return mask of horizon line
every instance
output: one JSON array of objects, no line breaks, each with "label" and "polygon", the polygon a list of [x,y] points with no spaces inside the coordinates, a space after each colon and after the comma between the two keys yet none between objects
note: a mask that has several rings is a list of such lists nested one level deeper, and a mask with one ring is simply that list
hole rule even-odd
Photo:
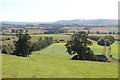
[{"label": "horizon line", "polygon": [[60,21],[64,21],[77,20],[120,20],[118,19],[101,19],[97,18],[99,19],[63,19],[52,21],[19,21],[15,20],[17,21],[12,20],[14,21],[10,20],[0,20],[0,22],[37,22],[46,23],[50,23]]}]

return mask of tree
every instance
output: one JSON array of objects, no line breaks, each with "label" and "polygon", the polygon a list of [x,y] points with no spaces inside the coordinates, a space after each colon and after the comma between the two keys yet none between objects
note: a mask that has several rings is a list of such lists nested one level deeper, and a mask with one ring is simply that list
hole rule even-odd
[{"label": "tree", "polygon": [[18,41],[16,41],[14,42],[15,46],[15,54],[19,56],[27,57],[28,56],[29,58],[29,54],[31,53],[31,47],[30,49],[31,45],[31,40],[30,42],[31,37],[28,33],[22,34],[24,33],[18,33],[16,36],[18,37]]},{"label": "tree", "polygon": [[12,29],[11,32],[14,33],[17,31],[14,29]]},{"label": "tree", "polygon": [[100,32],[98,31],[96,31],[96,34],[100,34]]},{"label": "tree", "polygon": [[112,34],[112,32],[109,32],[109,34]]},{"label": "tree", "polygon": [[112,57],[111,49],[111,45],[115,42],[115,40],[113,36],[105,36],[101,38],[97,41],[97,43],[98,45],[103,46],[104,46],[104,49],[102,53],[104,55],[110,60],[110,57]]},{"label": "tree", "polygon": [[[93,43],[86,38],[88,38],[88,34],[86,32],[82,31],[77,34],[72,35],[72,37],[70,41],[68,41],[66,45],[65,45],[67,49],[67,52],[71,55],[75,55],[72,59],[74,59],[76,57],[76,60],[77,59],[84,60],[82,59],[87,60],[96,60],[96,59],[93,52],[90,48],[90,47],[92,44]],[[76,55],[74,54],[77,54],[77,58]]]}]

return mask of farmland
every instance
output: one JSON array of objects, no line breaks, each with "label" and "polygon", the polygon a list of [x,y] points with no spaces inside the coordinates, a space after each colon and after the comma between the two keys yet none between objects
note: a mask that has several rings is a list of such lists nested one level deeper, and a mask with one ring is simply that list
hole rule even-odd
[{"label": "farmland", "polygon": [[[53,40],[57,40],[64,39],[66,43],[70,38],[70,35],[60,34],[39,34],[37,35],[31,35],[31,41],[34,42],[38,41],[38,38],[41,37],[53,37]],[[14,36],[2,36],[4,38],[8,38],[9,37],[11,40],[0,41],[1,42],[3,43],[1,44],[13,44],[13,41],[17,40],[17,37]],[[15,39],[13,39],[11,38],[13,37],[15,37]]]},{"label": "farmland", "polygon": [[[65,43],[66,42],[70,39],[70,34],[74,34],[72,33],[63,33],[61,34],[43,34],[31,35],[32,38],[31,39],[32,42],[36,42],[37,41],[39,37],[53,37],[53,40],[57,40],[64,39]],[[0,44],[2,41],[2,44],[13,44],[13,41],[17,40],[17,37],[16,36],[2,36],[2,38],[11,38],[11,40],[0,41]],[[102,36],[109,35],[109,34],[90,34],[90,35],[97,36]],[[120,36],[119,36],[116,34],[110,34],[111,36],[114,36],[115,40],[116,39],[120,38]],[[16,39],[12,39],[12,37],[13,37]],[[1,39],[1,35],[0,37]]]},{"label": "farmland", "polygon": [[[67,43],[55,43],[40,51],[31,52],[33,53],[33,54],[26,58],[22,57],[12,56],[14,55],[8,55],[2,54],[2,72],[2,77],[5,78],[118,78],[118,63],[116,62],[109,62],[111,63],[103,62],[83,61],[71,60],[70,60],[72,56],[68,55],[68,54],[64,45]],[[47,36],[51,36],[56,39],[58,39],[65,38],[67,41],[70,37],[69,35],[57,34],[53,34],[47,35],[49,34],[44,34],[42,35],[34,35],[31,37]],[[98,45],[97,45],[95,41],[93,41],[92,40],[93,44],[91,47],[95,54],[101,54],[103,47]],[[112,45],[112,49],[113,57],[118,58],[118,42],[116,42]],[[34,39],[35,40],[38,38]]]},{"label": "farmland", "polygon": [[48,0],[1,0],[0,4],[2,14],[0,20],[0,75],[0,79],[7,80],[25,80],[23,79],[31,80],[38,79],[42,80],[43,79],[51,80],[58,79],[56,80],[64,79],[79,80],[84,79],[107,80],[111,79],[118,80],[120,75],[119,69],[120,63],[120,32],[119,30],[120,26],[120,16],[116,14],[117,8],[120,7],[120,2],[117,0],[104,1],[102,0],[93,0],[93,2],[88,0]]}]

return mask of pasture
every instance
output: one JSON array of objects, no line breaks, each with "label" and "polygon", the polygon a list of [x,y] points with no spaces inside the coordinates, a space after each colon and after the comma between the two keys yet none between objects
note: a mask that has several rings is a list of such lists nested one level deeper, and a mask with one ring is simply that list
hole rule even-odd
[{"label": "pasture", "polygon": [[[2,54],[2,73],[2,77],[5,78],[118,78],[118,63],[116,62],[110,62],[112,63],[104,62],[96,62],[90,61],[70,60],[72,56],[68,55],[68,53],[66,53],[65,44],[66,43],[55,43],[50,46],[40,51],[33,52],[33,54],[26,58],[22,57],[12,56],[14,55],[8,55]],[[96,54],[100,54],[103,47],[99,46],[98,47],[94,41],[93,42],[93,46],[91,47],[95,52]],[[116,52],[118,51],[113,48],[119,46],[118,45],[116,42],[112,47],[113,47],[112,53],[113,52],[114,53],[113,56],[117,57],[118,53]]]},{"label": "pasture", "polygon": [[[37,35],[31,35],[31,42],[35,42],[38,41],[39,36],[40,37],[53,37],[53,40],[58,40],[62,39],[66,42],[70,39],[70,35],[62,34],[39,34]],[[0,41],[0,43],[4,44],[2,45],[7,44],[13,44],[13,41],[17,40],[17,37],[16,36],[0,36],[0,38],[8,38],[9,37],[11,40]],[[12,39],[12,37],[15,37],[15,39]]]},{"label": "pasture", "polygon": [[[41,34],[31,35],[31,42],[35,42],[38,41],[39,36],[40,37],[53,37],[53,40],[61,40],[61,39],[65,41],[63,42],[67,42],[70,38],[70,34],[73,34],[71,33],[64,33],[62,34]],[[8,38],[9,37],[11,40],[0,41],[0,43],[4,44],[2,45],[7,44],[13,44],[13,41],[17,40],[17,37],[16,36],[0,36],[0,38]],[[97,36],[101,36],[110,35],[108,34],[91,34],[90,35]],[[115,39],[120,38],[120,36],[115,34],[114,36],[114,34],[110,34],[112,37],[113,35]],[[12,39],[12,37],[13,37],[16,39]]]},{"label": "pasture", "polygon": [[[89,61],[73,60],[69,60],[73,57],[67,54],[65,46],[66,43],[55,43],[40,51],[32,52],[33,54],[26,58],[27,57],[20,57],[12,55],[8,55],[2,54],[2,77],[5,78],[118,78],[118,63],[116,62],[109,62],[111,63],[105,62]],[[69,40],[70,39],[70,35],[62,34],[41,34],[37,35],[31,35],[32,37],[31,41],[34,42],[38,40],[38,37],[45,37],[49,36],[53,37],[54,40],[59,39],[57,40],[64,39],[65,41],[65,42]],[[91,40],[93,43],[93,45],[91,47],[95,54],[101,54],[104,47],[97,45],[97,43],[96,42]],[[118,58],[118,43],[117,41],[112,45],[112,49],[113,57]],[[7,44],[12,42],[12,40],[10,40],[11,42],[8,41],[8,43],[4,42],[4,44]]]}]

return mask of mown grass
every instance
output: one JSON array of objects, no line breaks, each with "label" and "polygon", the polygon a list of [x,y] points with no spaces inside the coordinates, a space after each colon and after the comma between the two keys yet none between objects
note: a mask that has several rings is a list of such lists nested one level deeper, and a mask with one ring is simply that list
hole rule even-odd
[{"label": "mown grass", "polygon": [[[87,61],[83,61],[77,60],[79,61],[74,60],[70,60],[72,56],[69,56],[67,52],[66,54],[65,43],[56,43],[40,51],[34,52],[33,53],[30,57],[25,58],[23,57],[19,57],[11,55],[7,55],[3,54],[2,57],[3,61],[3,66],[2,71],[3,69],[2,76],[4,78],[118,78],[118,66],[117,62],[113,62],[109,63],[105,62],[99,62]],[[93,45],[92,49],[96,50],[96,53],[98,49],[99,50],[100,46],[99,47],[97,46],[96,48],[96,44],[93,44]],[[101,50],[97,52],[101,53]],[[114,53],[113,55],[115,55],[117,57]],[[102,49],[102,47],[100,48]]]}]

